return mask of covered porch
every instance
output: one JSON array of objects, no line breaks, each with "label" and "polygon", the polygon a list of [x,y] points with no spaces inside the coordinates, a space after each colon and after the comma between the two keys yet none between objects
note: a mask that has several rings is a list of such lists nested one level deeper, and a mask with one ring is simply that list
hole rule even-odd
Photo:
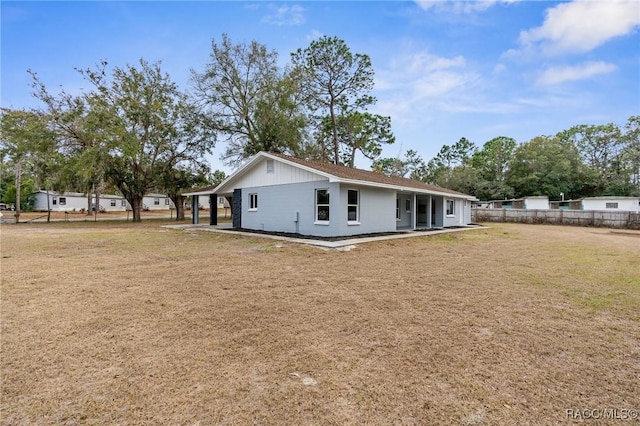
[{"label": "covered porch", "polygon": [[452,211],[447,212],[447,200],[444,195],[426,194],[411,192],[398,192],[396,198],[396,229],[400,231],[405,230],[440,229],[446,226],[452,226],[451,219],[454,215]]}]

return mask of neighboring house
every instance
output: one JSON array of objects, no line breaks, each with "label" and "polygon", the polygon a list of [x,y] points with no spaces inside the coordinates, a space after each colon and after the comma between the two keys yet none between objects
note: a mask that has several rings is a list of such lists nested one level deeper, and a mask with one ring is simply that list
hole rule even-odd
[{"label": "neighboring house", "polygon": [[559,201],[549,201],[550,209],[555,210],[580,210],[582,205],[581,200],[561,200]]},{"label": "neighboring house", "polygon": [[473,201],[471,204],[471,208],[474,209],[480,209],[489,208],[493,208],[493,202],[491,201]]},{"label": "neighboring house", "polygon": [[[468,225],[471,221],[470,206],[475,197],[410,179],[391,177],[378,173],[326,163],[304,160],[279,154],[260,152],[248,160],[217,187],[198,190],[184,194],[192,196],[192,203],[199,203],[202,196],[216,201],[223,197],[231,197],[234,228],[294,233],[317,236],[343,236],[417,229],[436,228]],[[210,215],[210,224],[217,224],[216,215]],[[194,211],[193,222],[198,223],[198,214]]]},{"label": "neighboring house", "polygon": [[[46,211],[51,208],[51,211],[86,211],[88,207],[88,198],[87,194],[72,192],[59,193],[54,191],[39,190],[35,192],[35,196],[33,208],[36,211]],[[127,201],[122,196],[103,194],[100,197],[100,211],[126,211],[129,205]],[[91,202],[92,210],[95,206],[95,195],[92,195]],[[50,201],[47,204],[47,195]]]},{"label": "neighboring house", "polygon": [[167,195],[161,194],[148,194],[143,197],[143,210],[172,210],[176,208],[173,202]]},{"label": "neighboring house", "polygon": [[496,200],[490,201],[488,207],[484,208],[521,209],[525,209],[529,210],[542,209],[546,210],[550,208],[549,204],[549,200],[547,196],[530,196],[516,199]]},{"label": "neighboring house", "polygon": [[[53,191],[48,191],[49,203],[47,203],[47,191],[40,190],[35,193],[34,208],[35,211],[47,211],[48,207],[52,211],[86,211],[88,206],[88,195],[83,193],[71,192],[60,193]],[[122,195],[101,194],[99,198],[99,211],[112,212],[131,210],[131,206]],[[144,196],[143,201],[143,209],[148,210],[167,210],[175,208],[173,203],[166,195],[158,194],[149,194]],[[95,209],[95,194],[91,196],[91,209]]]},{"label": "neighboring house", "polygon": [[628,197],[606,196],[600,197],[590,197],[581,199],[581,210],[594,210],[617,211],[623,211],[640,212],[640,197]]}]

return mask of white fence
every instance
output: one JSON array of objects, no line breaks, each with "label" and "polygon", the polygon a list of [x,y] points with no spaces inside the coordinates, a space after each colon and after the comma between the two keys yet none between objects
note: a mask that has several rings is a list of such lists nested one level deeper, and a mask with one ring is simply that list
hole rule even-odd
[{"label": "white fence", "polygon": [[472,209],[471,217],[473,222],[509,222],[543,224],[552,224],[582,226],[636,229],[640,229],[640,213],[622,211],[570,210],[535,210],[513,209]]}]

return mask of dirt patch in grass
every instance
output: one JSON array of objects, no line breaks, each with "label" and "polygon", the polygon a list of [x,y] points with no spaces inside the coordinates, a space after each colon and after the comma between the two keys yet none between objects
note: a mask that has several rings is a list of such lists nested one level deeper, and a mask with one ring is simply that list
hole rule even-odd
[{"label": "dirt patch in grass", "polygon": [[[428,236],[363,244],[345,253],[254,237],[164,229],[154,222],[138,224],[63,223],[1,226],[0,237],[2,259],[0,371],[2,375],[0,423],[5,424],[448,424],[559,424],[567,421],[567,410],[637,409],[640,372],[640,260],[638,240],[603,229],[491,223],[489,228],[441,236]],[[617,421],[600,419],[600,425]]]}]

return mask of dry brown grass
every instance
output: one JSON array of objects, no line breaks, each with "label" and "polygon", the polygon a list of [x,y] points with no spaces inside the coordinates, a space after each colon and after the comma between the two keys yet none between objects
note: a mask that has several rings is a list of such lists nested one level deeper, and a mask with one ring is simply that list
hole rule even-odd
[{"label": "dry brown grass", "polygon": [[251,237],[162,229],[155,223],[129,224],[61,223],[46,225],[3,225],[1,231],[2,383],[0,421],[6,425],[39,424],[302,424],[531,424],[540,425],[565,423],[567,409],[638,409],[640,370],[640,234],[599,229],[503,224],[470,232],[364,244],[347,253]]}]

